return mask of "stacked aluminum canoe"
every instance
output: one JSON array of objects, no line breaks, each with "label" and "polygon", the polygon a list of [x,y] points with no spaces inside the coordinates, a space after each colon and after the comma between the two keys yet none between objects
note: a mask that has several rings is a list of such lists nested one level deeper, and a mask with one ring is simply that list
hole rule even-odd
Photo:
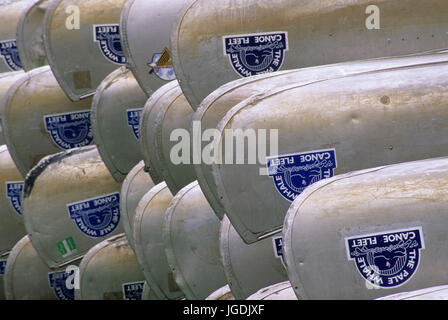
[{"label": "stacked aluminum canoe", "polygon": [[360,299],[400,300],[409,299],[446,299],[448,224],[447,207],[448,151],[448,56],[446,0],[381,0],[373,9],[369,0],[277,0],[16,0],[0,2],[0,299],[69,300],[243,300]]}]

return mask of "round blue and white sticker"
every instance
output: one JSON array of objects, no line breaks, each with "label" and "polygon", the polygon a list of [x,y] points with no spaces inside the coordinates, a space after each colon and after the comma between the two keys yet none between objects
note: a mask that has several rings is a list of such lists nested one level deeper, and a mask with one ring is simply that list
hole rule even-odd
[{"label": "round blue and white sticker", "polygon": [[334,174],[334,169],[337,168],[336,153],[334,149],[322,150],[293,154],[270,157],[267,158],[268,175],[272,177],[276,188],[281,195],[287,200],[292,202],[299,194],[303,192],[305,188],[314,183],[323,179],[332,177]]},{"label": "round blue and white sticker", "polygon": [[357,269],[361,276],[372,285],[383,288],[394,288],[402,285],[411,279],[418,267],[420,260],[420,250],[425,249],[422,228],[416,227],[414,228],[389,231],[345,238],[346,250],[349,261],[354,261]]},{"label": "round blue and white sticker", "polygon": [[120,30],[119,24],[103,24],[99,25],[93,25],[94,37],[94,41],[99,43],[100,49],[105,58],[112,62],[116,64],[123,65],[126,63],[126,58],[125,58],[121,43]]},{"label": "round blue and white sticker", "polygon": [[91,121],[90,119],[91,111],[89,110],[57,114],[44,116],[45,129],[50,135],[53,142],[60,148],[64,150],[90,145],[93,140],[93,133],[91,129]]},{"label": "round blue and white sticker", "polygon": [[22,69],[22,63],[21,63],[19,55],[17,46],[16,39],[10,39],[12,40],[8,40],[0,41],[0,55],[3,59],[5,63],[9,68],[12,71],[17,71]]},{"label": "round blue and white sticker", "polygon": [[136,109],[127,109],[126,111],[127,119],[127,123],[131,128],[134,135],[137,140],[139,140],[140,134],[140,121],[143,110],[142,108],[138,108]]},{"label": "round blue and white sticker", "polygon": [[48,273],[49,281],[50,288],[52,288],[56,296],[59,300],[73,300],[75,299],[74,288],[68,288],[67,283],[68,278],[69,274],[65,271],[55,271],[57,272],[52,272]]},{"label": "round blue and white sticker", "polygon": [[138,281],[140,282],[124,283],[122,286],[124,300],[142,300],[142,296],[144,284],[144,281]]},{"label": "round blue and white sticker", "polygon": [[67,205],[68,211],[71,219],[73,219],[80,231],[90,237],[97,238],[106,236],[116,229],[120,220],[120,194],[117,192],[73,203]]},{"label": "round blue and white sticker", "polygon": [[10,201],[10,203],[12,207],[17,214],[22,215],[22,194],[24,186],[24,182],[22,181],[7,181],[6,184],[6,194]]},{"label": "round blue and white sticker", "polygon": [[285,53],[288,49],[288,39],[287,32],[271,32],[269,33],[263,33],[225,36],[223,37],[224,47],[224,54],[229,56],[230,63],[235,71],[242,77],[247,77],[259,74],[277,71],[281,68],[284,60]]}]

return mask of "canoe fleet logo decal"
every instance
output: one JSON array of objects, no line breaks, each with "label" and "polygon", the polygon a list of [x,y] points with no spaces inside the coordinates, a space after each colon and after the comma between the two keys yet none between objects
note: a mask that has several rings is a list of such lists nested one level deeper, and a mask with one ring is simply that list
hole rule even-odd
[{"label": "canoe fleet logo decal", "polygon": [[345,241],[348,259],[355,262],[356,268],[363,278],[373,285],[383,288],[391,288],[400,286],[411,279],[418,267],[420,260],[420,250],[424,249],[423,231],[421,227],[417,227],[411,229],[397,230],[346,238]]},{"label": "canoe fleet logo decal", "polygon": [[22,215],[22,194],[24,186],[24,182],[22,181],[16,181],[12,182],[6,182],[6,186],[7,196],[9,198],[11,206],[12,206],[14,210],[17,214]]},{"label": "canoe fleet logo decal", "polygon": [[126,110],[127,117],[127,121],[128,125],[132,128],[133,133],[136,139],[138,140],[140,136],[140,122],[141,116],[143,109],[141,108],[137,108],[139,109],[130,109]]},{"label": "canoe fleet logo decal", "polygon": [[334,174],[334,169],[337,168],[336,154],[334,149],[329,149],[296,154],[268,157],[267,160],[268,175],[272,177],[276,188],[281,195],[287,200],[292,202],[305,188],[314,183],[323,179],[332,177]]},{"label": "canoe fleet logo decal", "polygon": [[22,69],[22,65],[18,52],[17,44],[15,39],[10,40],[0,41],[0,55],[3,59],[5,63],[9,68],[12,71],[17,71]]},{"label": "canoe fleet logo decal", "polygon": [[93,140],[93,134],[91,129],[90,110],[84,110],[86,111],[81,111],[62,114],[44,116],[45,130],[50,133],[50,135],[54,143],[59,147],[64,150],[72,149],[73,148],[86,146],[91,144]]},{"label": "canoe fleet logo decal", "polygon": [[94,41],[99,43],[100,49],[105,58],[116,64],[123,65],[126,63],[126,59],[124,55],[121,43],[120,32],[120,28],[119,24],[102,24],[100,25],[94,25]]},{"label": "canoe fleet logo decal", "polygon": [[274,253],[275,257],[281,259],[283,265],[286,266],[285,264],[283,252],[283,240],[282,236],[276,236],[272,238]]},{"label": "canoe fleet logo decal", "polygon": [[7,262],[7,259],[4,259],[0,260],[0,275],[4,275],[5,273],[6,266]]},{"label": "canoe fleet logo decal", "polygon": [[119,206],[120,196],[118,192],[70,204],[67,205],[70,218],[74,220],[80,231],[90,237],[97,238],[106,236],[115,230],[119,224],[120,216],[120,204]]},{"label": "canoe fleet logo decal", "polygon": [[166,47],[162,53],[157,53],[153,55],[151,62],[146,65],[150,68],[149,74],[155,73],[160,79],[167,81],[175,80],[176,77],[171,59],[171,53]]},{"label": "canoe fleet logo decal", "polygon": [[123,294],[124,300],[142,300],[142,296],[144,284],[144,281],[140,281],[142,282],[138,282],[126,283],[122,285]]},{"label": "canoe fleet logo decal", "polygon": [[264,73],[273,72],[279,70],[283,64],[285,51],[288,51],[288,41],[287,32],[272,32],[270,33],[265,33],[225,36],[223,37],[224,45],[224,54],[229,56],[230,63],[235,71],[242,77],[247,77]]},{"label": "canoe fleet logo decal", "polygon": [[67,286],[67,281],[69,274],[64,270],[65,271],[60,271],[52,272],[48,273],[49,281],[50,288],[52,288],[56,296],[59,300],[74,300],[74,288],[70,289]]}]

